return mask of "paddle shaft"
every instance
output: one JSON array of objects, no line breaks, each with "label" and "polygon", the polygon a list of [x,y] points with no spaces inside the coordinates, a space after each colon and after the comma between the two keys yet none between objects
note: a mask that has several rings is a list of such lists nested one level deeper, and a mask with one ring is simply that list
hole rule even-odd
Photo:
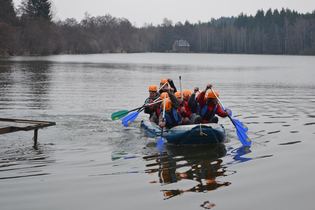
[{"label": "paddle shaft", "polygon": [[[160,103],[160,101],[156,101],[161,98],[159,97],[158,97],[158,98],[153,101],[153,102],[148,104],[149,105],[152,105],[156,103]],[[137,110],[138,109],[139,110],[145,106],[146,105],[148,105],[146,104],[143,104],[142,106],[136,109],[134,109],[129,112]],[[169,83],[167,81],[163,86],[159,88],[157,92],[158,92],[167,84]],[[148,99],[151,97],[146,98]]]},{"label": "paddle shaft", "polygon": [[[211,87],[210,89],[216,98],[218,100],[219,104],[224,111],[225,109],[225,108],[215,93]],[[229,114],[227,115],[235,127],[236,127],[236,126],[234,122],[230,116]]]},{"label": "paddle shaft", "polygon": [[[138,116],[140,112],[142,112],[146,107],[144,106],[148,104],[145,104],[143,106],[136,109],[134,109],[138,111],[135,112],[130,114],[122,120],[122,124],[126,127],[128,127],[128,125],[132,123]],[[154,102],[150,103],[147,105],[152,105],[158,103],[159,103],[163,100],[156,101],[161,98],[157,98]],[[128,114],[130,112],[129,110]]]},{"label": "paddle shaft", "polygon": [[[161,136],[159,140],[156,145],[158,147],[163,146],[164,143],[163,138],[163,126],[161,129]],[[165,109],[166,99],[165,97],[164,102],[163,115],[162,122],[166,121],[165,120]]]},{"label": "paddle shaft", "polygon": [[[166,98],[164,99],[163,110],[163,115],[162,122],[165,122],[165,110],[166,102]],[[165,124],[162,128],[161,133],[161,139],[163,136],[163,129],[165,126]]]},{"label": "paddle shaft", "polygon": [[224,111],[225,109],[225,108],[221,102],[220,100],[212,89],[211,87],[210,89],[218,101],[220,105],[223,109]]},{"label": "paddle shaft", "polygon": [[142,109],[144,106],[143,104],[143,106],[133,109],[128,112],[130,112]]},{"label": "paddle shaft", "polygon": [[[142,109],[146,104],[144,104],[140,107],[136,108],[129,111],[130,112]],[[159,92],[167,83],[168,85],[168,82],[166,83],[161,87],[159,89],[157,92]],[[159,99],[161,98],[159,97],[156,99],[155,99],[153,103],[148,104],[151,105]],[[150,98],[149,96],[147,99]],[[158,101],[157,103],[159,103]]]},{"label": "paddle shaft", "polygon": [[165,83],[159,88],[157,92],[159,92],[166,84],[170,84],[167,82]]},{"label": "paddle shaft", "polygon": [[181,81],[181,76],[179,76],[180,86],[180,90],[182,99],[183,99],[183,95]]},{"label": "paddle shaft", "polygon": [[[235,127],[236,129],[237,135],[239,139],[243,145],[243,146],[247,146],[251,145],[251,141],[250,140],[246,134],[243,130],[239,130],[234,121],[230,116],[229,114],[227,115]],[[211,87],[210,89],[218,101],[222,109],[223,108],[225,111],[225,108],[220,101],[213,90],[212,89]]]}]

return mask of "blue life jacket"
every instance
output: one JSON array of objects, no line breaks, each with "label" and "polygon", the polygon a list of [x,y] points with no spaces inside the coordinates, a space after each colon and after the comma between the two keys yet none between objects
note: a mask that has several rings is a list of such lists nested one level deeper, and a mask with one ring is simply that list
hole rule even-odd
[{"label": "blue life jacket", "polygon": [[217,103],[214,109],[213,109],[211,113],[209,113],[209,110],[207,105],[204,106],[200,113],[200,115],[202,118],[203,119],[208,121],[214,117],[217,109],[218,104]]},{"label": "blue life jacket", "polygon": [[[172,110],[170,114],[168,114],[165,112],[166,123],[166,127],[171,128],[175,126],[180,124],[182,122],[179,119],[177,111],[173,108],[172,109]],[[160,111],[162,115],[163,110],[160,110]]]}]

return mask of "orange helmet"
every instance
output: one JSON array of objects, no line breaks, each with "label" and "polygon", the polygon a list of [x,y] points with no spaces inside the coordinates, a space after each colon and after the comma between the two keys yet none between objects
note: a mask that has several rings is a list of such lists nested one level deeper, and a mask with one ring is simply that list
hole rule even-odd
[{"label": "orange helmet", "polygon": [[[162,94],[161,92],[160,99],[163,100],[164,100],[164,99],[169,97],[168,93],[164,92]],[[166,98],[165,96],[166,94]]]},{"label": "orange helmet", "polygon": [[[166,102],[165,106],[165,110],[170,110],[172,108],[172,104],[170,100],[167,99]],[[163,100],[161,107],[163,110],[164,106],[164,102]]]},{"label": "orange helmet", "polygon": [[183,97],[181,96],[181,92],[175,92],[175,96],[178,98],[179,98]]},{"label": "orange helmet", "polygon": [[213,90],[213,92],[211,91],[209,91],[208,96],[208,98],[211,98],[216,99],[216,98],[213,93],[214,92],[219,99],[219,95],[217,91]]},{"label": "orange helmet", "polygon": [[162,79],[160,83],[160,84],[164,84],[168,82],[168,80],[166,79]]},{"label": "orange helmet", "polygon": [[189,99],[190,95],[191,97],[191,92],[188,90],[184,90],[183,93],[183,97],[187,99]]},{"label": "orange helmet", "polygon": [[152,84],[149,88],[149,91],[157,92],[157,86],[153,85]]}]

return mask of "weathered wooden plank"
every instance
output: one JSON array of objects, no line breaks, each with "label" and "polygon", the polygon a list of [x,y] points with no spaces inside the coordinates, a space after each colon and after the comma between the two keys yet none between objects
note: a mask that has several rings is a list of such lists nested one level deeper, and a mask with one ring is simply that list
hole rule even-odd
[{"label": "weathered wooden plank", "polygon": [[13,132],[12,130],[12,126],[7,127],[1,128],[0,129],[0,134],[4,134],[8,133]]},{"label": "weathered wooden plank", "polygon": [[41,121],[28,120],[20,119],[12,119],[4,118],[0,118],[0,121],[8,122],[21,123],[37,124],[46,124],[55,125],[55,122]]},{"label": "weathered wooden plank", "polygon": [[56,125],[56,123],[54,122],[42,121],[26,120],[20,119],[16,119],[0,118],[0,121],[6,122],[23,123],[32,124],[36,124],[34,125],[30,125],[22,127],[14,126],[10,126],[2,128],[0,128],[0,134],[13,133],[11,132],[22,131],[27,131],[34,130],[34,146],[38,145],[37,144],[38,133],[38,129],[54,125]]}]

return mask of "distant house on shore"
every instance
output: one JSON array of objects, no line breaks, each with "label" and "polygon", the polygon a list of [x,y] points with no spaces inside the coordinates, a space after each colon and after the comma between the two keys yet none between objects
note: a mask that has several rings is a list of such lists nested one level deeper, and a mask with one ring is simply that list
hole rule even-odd
[{"label": "distant house on shore", "polygon": [[175,52],[189,52],[190,45],[189,44],[187,40],[182,40],[182,39],[180,40],[175,40],[175,42],[174,42],[172,51]]}]

